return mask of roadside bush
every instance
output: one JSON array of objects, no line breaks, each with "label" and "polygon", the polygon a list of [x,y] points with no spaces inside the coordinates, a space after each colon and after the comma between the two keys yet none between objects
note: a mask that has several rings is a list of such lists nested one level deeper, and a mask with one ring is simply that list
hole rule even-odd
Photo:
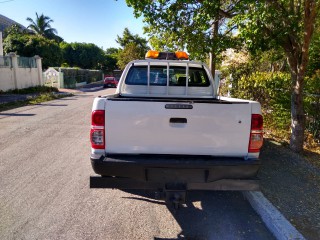
[{"label": "roadside bush", "polygon": [[[88,83],[90,83],[100,81],[102,80],[102,71],[100,70],[92,70],[76,68],[60,68],[61,71],[64,75],[64,81],[67,85],[70,83],[74,84],[83,82]],[[58,70],[58,68],[55,69]]]},{"label": "roadside bush", "polygon": [[320,138],[320,70],[317,70],[313,76],[305,79],[305,100],[306,124],[306,128],[319,142]]},{"label": "roadside bush", "polygon": [[268,108],[270,106],[277,105],[281,106],[286,109],[290,109],[291,83],[290,74],[285,73],[281,72],[256,72],[247,77],[242,77],[238,82],[238,88],[234,90],[234,95],[237,97],[249,99],[259,101],[264,108]]},{"label": "roadside bush", "polygon": [[256,72],[247,77],[242,77],[238,82],[237,86],[238,88],[233,91],[233,96],[235,97],[253,100],[260,102],[263,110],[265,126],[272,129],[277,131],[277,135],[284,137],[289,137],[290,123],[291,116],[290,112],[291,100],[291,81],[290,74],[285,73],[281,72]]},{"label": "roadside bush", "polygon": [[[290,74],[281,72],[257,72],[245,77],[241,77],[237,84],[237,88],[233,89],[233,97],[248,99],[260,102],[263,110],[265,126],[274,130],[279,137],[289,138],[290,132],[291,110],[291,79]],[[315,139],[320,140],[320,70],[317,70],[313,76],[305,79],[305,89],[304,106],[306,117],[306,129]]]}]

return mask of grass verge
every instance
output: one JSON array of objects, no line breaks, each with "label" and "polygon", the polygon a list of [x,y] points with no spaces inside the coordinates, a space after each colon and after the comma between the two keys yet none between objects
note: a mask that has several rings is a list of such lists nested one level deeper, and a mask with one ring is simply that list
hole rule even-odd
[{"label": "grass verge", "polygon": [[53,92],[48,92],[44,93],[40,93],[39,95],[32,97],[28,97],[26,100],[18,101],[11,102],[0,104],[0,112],[8,110],[29,105],[33,105],[48,101],[72,96],[74,94],[56,94]]},{"label": "grass verge", "polygon": [[0,90],[0,94],[27,94],[50,93],[59,92],[59,91],[56,87],[40,86],[34,86],[36,87],[32,87],[21,89],[17,89],[9,90],[4,92]]},{"label": "grass verge", "polygon": [[[305,132],[304,150],[303,153],[298,154],[301,156],[309,163],[319,169],[320,169],[320,144],[317,139],[314,138],[311,134],[306,131]],[[269,139],[279,143],[280,144],[284,147],[289,149],[290,147],[290,132],[282,129],[278,129],[270,127],[271,126],[266,125],[264,129],[264,138],[269,138]]]}]

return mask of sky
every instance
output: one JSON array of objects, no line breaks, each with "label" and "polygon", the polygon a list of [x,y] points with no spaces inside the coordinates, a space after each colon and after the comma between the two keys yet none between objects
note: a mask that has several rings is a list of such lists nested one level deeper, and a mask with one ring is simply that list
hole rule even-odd
[{"label": "sky", "polygon": [[125,0],[37,0],[0,0],[0,14],[1,14],[27,27],[29,23],[26,19],[27,17],[36,18],[36,11],[39,15],[43,14],[49,17],[54,21],[50,26],[57,30],[59,36],[63,38],[65,42],[78,42],[93,43],[104,49],[112,47],[120,47],[116,42],[117,35],[122,36],[125,26],[134,34],[147,38],[143,33],[143,25],[142,18],[137,19],[134,17],[133,10],[126,5]]}]

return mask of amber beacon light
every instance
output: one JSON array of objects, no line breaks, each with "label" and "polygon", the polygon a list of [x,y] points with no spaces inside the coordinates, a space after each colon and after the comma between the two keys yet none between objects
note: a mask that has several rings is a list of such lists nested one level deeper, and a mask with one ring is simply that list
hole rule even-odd
[{"label": "amber beacon light", "polygon": [[159,57],[159,51],[151,50],[149,50],[146,54],[145,58],[150,58],[155,59]]},{"label": "amber beacon light", "polygon": [[145,58],[148,59],[158,59],[175,60],[188,60],[189,58],[188,54],[185,52],[181,51],[177,51],[173,53],[174,52],[161,52],[154,50],[150,50],[146,53]]},{"label": "amber beacon light", "polygon": [[183,60],[188,60],[189,58],[187,53],[182,51],[176,51],[175,54],[178,59]]}]

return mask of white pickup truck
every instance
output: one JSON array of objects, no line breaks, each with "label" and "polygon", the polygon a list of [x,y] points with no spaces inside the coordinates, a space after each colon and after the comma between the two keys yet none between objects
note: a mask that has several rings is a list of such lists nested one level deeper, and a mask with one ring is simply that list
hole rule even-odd
[{"label": "white pickup truck", "polygon": [[[263,123],[260,104],[253,101],[228,98],[218,96],[218,89],[220,73],[217,71],[214,79],[205,64],[187,60],[187,56],[184,52],[168,53],[149,51],[145,60],[138,60],[130,62],[125,68],[120,80],[115,94],[95,98],[92,110],[91,141],[91,161],[93,169],[97,175],[90,177],[90,188],[146,189],[151,189],[174,193],[180,200],[184,198],[184,192],[188,190],[258,190],[259,182],[256,177],[260,166],[259,154],[263,141]],[[167,196],[172,197],[172,193]]]}]

